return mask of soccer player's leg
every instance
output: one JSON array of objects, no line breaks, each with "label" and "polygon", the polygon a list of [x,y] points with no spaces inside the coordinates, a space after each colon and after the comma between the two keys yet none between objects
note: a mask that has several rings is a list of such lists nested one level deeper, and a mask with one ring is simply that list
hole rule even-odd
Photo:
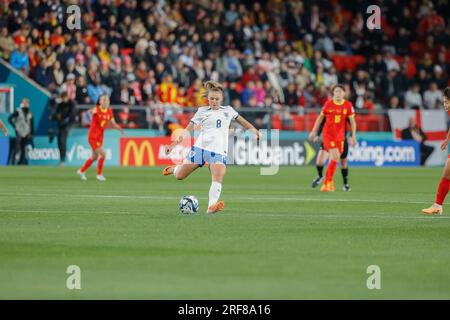
[{"label": "soccer player's leg", "polygon": [[351,189],[348,179],[348,158],[347,160],[348,152],[348,141],[346,140],[345,139],[343,151],[340,157],[340,161],[341,171],[343,179],[343,190],[347,192],[352,190]]},{"label": "soccer player's leg", "polygon": [[97,170],[97,177],[96,175],[97,180],[102,182],[105,181],[106,181],[106,179],[103,174],[104,160],[105,162],[106,153],[102,146],[96,150],[96,153],[98,157]]},{"label": "soccer player's leg", "polygon": [[442,177],[436,193],[435,203],[430,207],[422,210],[422,213],[429,215],[443,215],[443,204],[446,196],[450,188],[450,158],[448,158],[445,165],[443,175]]},{"label": "soccer player's leg", "polygon": [[189,176],[193,172],[198,168],[203,166],[205,163],[203,155],[204,155],[204,150],[200,149],[196,147],[192,147],[188,155],[181,164],[169,166],[163,169],[163,174],[167,176],[168,175],[173,174],[177,180],[182,180]]},{"label": "soccer player's leg", "polygon": [[198,168],[201,167],[197,164],[195,163],[189,163],[187,160],[185,163],[174,166],[173,172],[172,172],[176,179],[179,180],[183,180],[186,178],[193,172]]},{"label": "soccer player's leg", "polygon": [[223,163],[210,163],[209,168],[211,172],[212,180],[209,192],[209,197],[207,213],[216,213],[224,209],[224,202],[219,200],[221,192],[222,186],[222,182],[226,172],[226,165]]},{"label": "soccer player's leg", "polygon": [[77,172],[78,175],[80,176],[81,180],[87,180],[85,173],[90,166],[98,159],[98,154],[96,153],[96,149],[97,149],[100,142],[100,141],[89,139],[89,144],[91,145],[92,151],[92,156],[86,160],[86,161],[83,165]]},{"label": "soccer player's leg", "polygon": [[318,175],[317,176],[313,181],[312,184],[312,188],[316,188],[319,184],[323,182],[323,171],[325,163],[328,158],[328,152],[324,150],[323,144],[322,144],[316,159],[316,167]]},{"label": "soccer player's leg", "polygon": [[324,145],[325,149],[329,152],[329,163],[326,172],[325,178],[322,186],[320,190],[322,192],[334,192],[334,175],[337,168],[338,162],[343,149],[343,142],[329,141],[324,141]]}]

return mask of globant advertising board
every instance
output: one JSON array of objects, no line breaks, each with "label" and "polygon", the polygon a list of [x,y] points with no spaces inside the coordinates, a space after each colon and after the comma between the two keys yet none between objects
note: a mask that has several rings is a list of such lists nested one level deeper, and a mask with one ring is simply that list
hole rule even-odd
[{"label": "globant advertising board", "polygon": [[[242,139],[230,145],[229,153],[230,163],[241,165],[269,165],[273,164],[284,165],[293,165],[300,166],[314,164],[319,147],[319,143],[312,143],[306,140],[280,140],[277,146],[266,141],[257,142],[253,140],[246,141]],[[352,166],[373,166],[377,167],[386,166],[419,166],[420,162],[420,154],[419,144],[414,141],[360,141],[357,145],[350,147],[348,155],[349,164]]]}]

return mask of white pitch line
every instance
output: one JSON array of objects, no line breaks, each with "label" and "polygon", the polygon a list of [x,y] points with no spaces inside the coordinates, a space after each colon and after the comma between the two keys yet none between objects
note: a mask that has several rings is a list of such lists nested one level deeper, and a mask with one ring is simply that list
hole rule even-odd
[{"label": "white pitch line", "polygon": [[[342,215],[338,214],[334,215],[323,215],[319,214],[315,215],[290,214],[289,214],[248,214],[250,215],[260,217],[267,217],[300,218],[313,219],[317,218],[330,219],[354,219],[352,218],[361,219],[391,219],[393,220],[398,219],[415,220],[419,219],[420,220],[427,220],[431,221],[434,219],[450,219],[450,217],[446,216],[417,216],[413,217],[407,216],[396,216],[388,215],[384,216],[370,215]],[[241,214],[229,214],[223,213],[226,215],[237,216],[241,216],[246,215],[245,213]]]},{"label": "white pitch line", "polygon": [[[69,214],[79,214],[79,213],[86,214],[91,214],[91,212],[87,212],[85,213],[81,210],[75,211],[66,211],[61,210],[57,211],[49,210],[26,210],[4,209],[0,209],[0,213],[38,213],[48,213]],[[146,213],[135,213],[124,211],[98,211],[96,210],[94,214],[128,214],[139,215],[143,215]]]},{"label": "white pitch line", "polygon": [[[450,219],[450,217],[444,216],[435,216],[431,217],[421,216],[410,217],[406,216],[386,216],[364,215],[365,216],[357,215],[342,215],[338,214],[334,215],[322,214],[313,215],[291,214],[248,214],[244,213],[236,214],[224,212],[216,216],[231,217],[246,217],[251,216],[255,217],[284,218],[316,219],[334,220],[357,219],[377,219],[400,220],[425,220],[432,221],[435,219]],[[0,209],[0,213],[29,213],[36,214],[40,213],[59,214],[77,214],[82,212],[80,211],[71,211],[67,212],[48,210],[16,210]],[[149,215],[143,212],[138,213],[126,211],[95,211],[95,214],[116,214],[139,215]],[[200,213],[199,215],[207,216],[204,214]]]},{"label": "white pitch line", "polygon": [[[286,197],[249,196],[233,196],[232,199],[246,201],[296,201],[319,202],[355,202],[378,203],[405,204],[428,204],[431,202],[419,201],[406,201],[388,200],[366,199],[341,199],[319,198]],[[178,200],[180,197],[172,196],[149,196],[127,195],[98,195],[76,194],[56,194],[34,193],[0,193],[0,196],[23,197],[25,196],[30,197],[52,197],[59,196],[57,197],[88,198],[101,198],[124,199],[162,200]],[[203,200],[208,198],[202,197],[197,197]]]}]

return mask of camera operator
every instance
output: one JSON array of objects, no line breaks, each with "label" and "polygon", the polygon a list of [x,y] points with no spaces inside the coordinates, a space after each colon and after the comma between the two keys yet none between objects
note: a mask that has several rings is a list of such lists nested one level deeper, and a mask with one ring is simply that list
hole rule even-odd
[{"label": "camera operator", "polygon": [[29,99],[23,98],[19,108],[15,112],[10,115],[8,120],[10,124],[14,127],[16,134],[13,154],[12,165],[20,164],[19,165],[27,164],[26,157],[26,146],[33,143],[32,142],[34,132],[33,115],[29,108]]},{"label": "camera operator", "polygon": [[62,92],[60,96],[60,101],[56,108],[55,116],[56,118],[58,130],[57,138],[58,140],[58,146],[60,154],[60,165],[64,164],[66,156],[66,150],[68,134],[72,126],[75,121],[75,106],[73,101],[69,99],[67,92]]}]

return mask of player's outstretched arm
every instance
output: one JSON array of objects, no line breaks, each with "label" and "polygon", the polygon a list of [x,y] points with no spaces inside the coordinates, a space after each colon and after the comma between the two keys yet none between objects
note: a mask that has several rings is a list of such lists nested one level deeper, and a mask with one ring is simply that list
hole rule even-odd
[{"label": "player's outstretched arm", "polygon": [[172,149],[183,141],[186,132],[188,132],[189,134],[193,131],[195,126],[193,122],[190,122],[183,131],[183,133],[178,135],[171,143],[170,145],[166,145],[165,148],[165,153],[168,154],[172,151]]},{"label": "player's outstretched arm", "polygon": [[118,125],[114,118],[113,117],[110,121],[114,129],[119,130],[123,136],[124,132],[124,131],[119,124]]},{"label": "player's outstretched arm", "polygon": [[310,141],[314,141],[317,136],[317,133],[319,129],[320,125],[324,119],[324,115],[322,114],[320,114],[317,118],[312,129],[312,130],[309,135],[309,139]]},{"label": "player's outstretched arm", "polygon": [[6,137],[8,135],[8,131],[6,127],[2,121],[1,119],[0,122],[0,128],[3,132]]},{"label": "player's outstretched arm", "polygon": [[249,130],[254,133],[256,137],[258,140],[262,138],[262,136],[261,132],[257,129],[248,121],[243,117],[240,114],[236,119],[237,122],[243,127],[247,130]]},{"label": "player's outstretched arm", "polygon": [[350,145],[354,146],[357,143],[356,138],[356,123],[354,115],[348,118],[350,122],[351,130],[351,136],[349,137],[349,141]]}]

